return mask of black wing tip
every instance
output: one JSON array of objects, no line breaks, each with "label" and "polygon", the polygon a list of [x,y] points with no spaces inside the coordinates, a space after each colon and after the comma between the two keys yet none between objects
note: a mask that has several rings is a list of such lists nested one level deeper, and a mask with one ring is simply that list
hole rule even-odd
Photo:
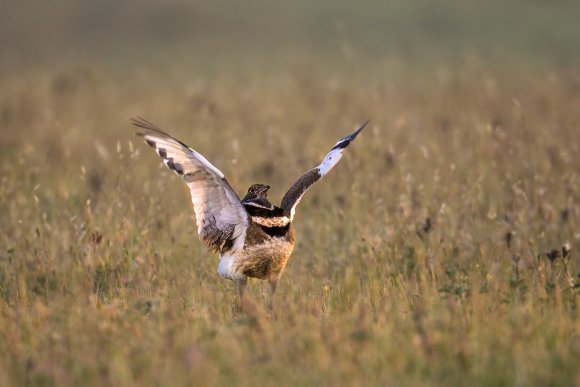
[{"label": "black wing tip", "polygon": [[367,120],[367,121],[363,123],[361,127],[352,133],[347,136],[351,141],[354,140],[359,133],[365,128],[370,121],[371,120]]},{"label": "black wing tip", "polygon": [[[156,125],[142,117],[138,116],[136,117],[130,117],[129,119],[132,125],[150,132],[153,132],[170,138],[170,135]],[[142,136],[146,135],[148,133],[137,133],[137,135]]]},{"label": "black wing tip", "polygon": [[331,150],[338,149],[343,149],[347,147],[358,135],[367,125],[370,121],[371,120],[368,120],[365,122],[356,130],[339,140],[336,144]]},{"label": "black wing tip", "polygon": [[367,125],[370,121],[370,119],[366,121],[365,121],[361,127],[357,130],[359,132],[363,130]]},{"label": "black wing tip", "polygon": [[[139,116],[135,117],[130,117],[130,122],[135,126],[141,129],[145,129],[145,132],[136,132],[135,134],[140,137],[145,137],[145,136],[153,134],[166,139],[169,139],[178,143],[182,146],[187,149],[191,149],[189,146],[180,140],[174,137],[151,122]],[[147,144],[153,147],[150,142],[146,140]]]},{"label": "black wing tip", "polygon": [[129,119],[132,125],[143,128],[146,127],[154,126],[153,124],[142,117],[138,116],[136,117],[130,117]]}]

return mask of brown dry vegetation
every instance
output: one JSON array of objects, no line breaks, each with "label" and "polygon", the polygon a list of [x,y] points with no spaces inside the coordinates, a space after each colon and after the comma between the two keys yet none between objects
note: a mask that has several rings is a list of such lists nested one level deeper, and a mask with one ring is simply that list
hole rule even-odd
[{"label": "brown dry vegetation", "polygon": [[[91,67],[29,73],[3,78],[0,96],[0,214],[0,385],[165,385],[169,384],[390,385],[579,385],[580,325],[578,317],[580,214],[580,75],[570,71],[488,71],[474,64],[456,68],[440,68],[417,77],[411,73],[365,75],[352,71],[318,72],[300,67],[268,78],[254,71],[205,78],[183,71],[161,81],[152,69],[141,69],[123,80]],[[269,183],[277,200],[297,175],[317,163],[337,138],[368,118],[372,124],[355,142],[340,165],[301,201],[296,220],[298,244],[280,283],[275,319],[266,313],[267,285],[251,281],[244,313],[237,313],[234,286],[216,274],[217,259],[198,242],[185,184],[161,167],[155,155],[134,136],[127,117],[145,116],[195,148],[223,170],[240,194],[253,182]],[[560,248],[569,241],[572,253],[550,261],[545,253]]]}]

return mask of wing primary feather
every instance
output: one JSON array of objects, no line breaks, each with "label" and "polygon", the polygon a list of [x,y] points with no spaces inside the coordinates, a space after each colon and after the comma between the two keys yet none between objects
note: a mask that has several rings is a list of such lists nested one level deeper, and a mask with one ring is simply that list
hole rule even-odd
[{"label": "wing primary feather", "polygon": [[[161,137],[175,141],[186,148],[192,150],[190,147],[180,140],[174,137],[163,130],[154,124],[147,120],[141,117],[137,117],[135,118],[131,118],[131,123],[135,126],[161,136]],[[136,134],[143,137],[151,133],[145,133],[137,132]]]},{"label": "wing primary feather", "polygon": [[339,140],[331,150],[338,149],[343,149],[347,147],[358,135],[367,125],[370,121],[368,119],[361,127],[348,135]]},{"label": "wing primary feather", "polygon": [[136,134],[143,137],[145,142],[154,149],[161,158],[166,166],[182,177],[189,188],[196,218],[199,237],[211,250],[223,252],[242,248],[245,242],[246,231],[250,222],[248,214],[237,195],[225,178],[222,172],[210,163],[207,159],[184,143],[145,119],[140,117],[131,119],[133,125],[145,130]]},{"label": "wing primary feather", "polygon": [[341,139],[333,146],[320,165],[306,172],[296,180],[284,196],[281,203],[284,216],[288,216],[292,222],[294,216],[296,207],[309,187],[326,175],[339,161],[342,157],[342,153],[346,147],[350,144],[367,125],[369,121],[366,121],[363,125],[356,130]]},{"label": "wing primary feather", "polygon": [[298,178],[284,196],[281,203],[281,207],[283,210],[283,215],[289,217],[292,222],[295,211],[297,205],[308,188],[322,177],[318,167],[316,167],[308,171]]}]

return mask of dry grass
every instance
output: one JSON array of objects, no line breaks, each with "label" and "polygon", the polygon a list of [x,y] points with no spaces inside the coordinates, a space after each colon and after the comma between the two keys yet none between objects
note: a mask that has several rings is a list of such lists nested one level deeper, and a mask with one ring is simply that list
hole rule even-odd
[{"label": "dry grass", "polygon": [[[580,75],[569,72],[538,73],[486,71],[474,65],[456,69],[442,68],[418,79],[403,71],[395,77],[382,74],[317,73],[299,69],[268,78],[254,72],[200,79],[184,71],[163,79],[145,68],[122,80],[92,68],[28,74],[2,79],[0,98],[0,228],[0,385],[222,385],[226,384],[331,385],[579,385],[580,325],[578,318],[580,214]],[[276,318],[266,314],[267,285],[251,281],[245,313],[237,314],[234,286],[216,275],[217,258],[208,254],[197,239],[187,190],[132,133],[127,117],[143,115],[196,148],[224,171],[240,194],[255,181],[272,185],[272,198],[280,198],[296,176],[319,161],[335,139],[369,118],[372,124],[349,149],[343,162],[299,204],[296,222],[298,243],[279,286]],[[550,261],[545,253],[568,243],[572,253]]]}]

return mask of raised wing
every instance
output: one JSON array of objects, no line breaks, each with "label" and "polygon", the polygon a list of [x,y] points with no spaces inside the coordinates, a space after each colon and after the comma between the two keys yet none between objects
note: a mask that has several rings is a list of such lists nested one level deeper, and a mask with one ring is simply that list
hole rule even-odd
[{"label": "raised wing", "polygon": [[326,156],[320,165],[308,171],[298,178],[294,184],[290,188],[283,198],[281,204],[284,216],[291,222],[295,213],[296,206],[300,201],[302,197],[309,187],[328,173],[339,161],[342,157],[342,152],[356,137],[365,127],[369,121],[366,121],[360,128],[339,140]]},{"label": "raised wing", "polygon": [[229,184],[221,171],[214,166],[200,154],[153,124],[141,118],[132,119],[132,124],[145,131],[137,134],[143,137],[148,145],[155,149],[167,167],[182,177],[189,187],[196,216],[199,237],[210,249],[221,252],[232,249],[239,249],[243,247],[249,220],[248,214],[241,203],[239,198]]}]

